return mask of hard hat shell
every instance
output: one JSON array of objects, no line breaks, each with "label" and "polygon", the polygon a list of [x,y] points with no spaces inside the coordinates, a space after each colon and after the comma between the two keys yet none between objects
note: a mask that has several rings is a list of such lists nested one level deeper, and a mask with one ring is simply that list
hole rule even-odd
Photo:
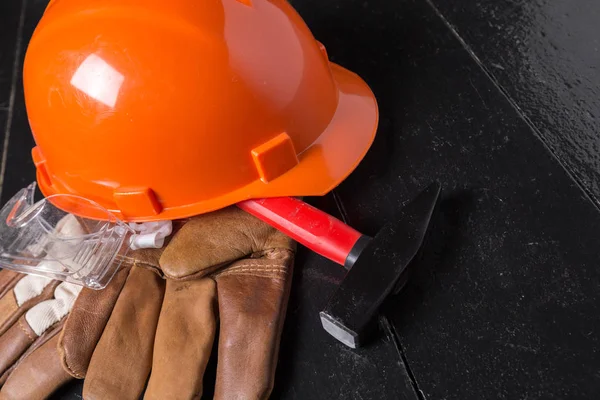
[{"label": "hard hat shell", "polygon": [[[355,74],[329,61],[323,45],[316,41],[299,15],[285,0],[54,0],[49,4],[28,46],[24,66],[24,84],[27,113],[36,144],[32,152],[37,171],[37,180],[43,195],[72,194],[94,201],[126,221],[148,221],[181,218],[216,210],[248,198],[323,195],[340,183],[360,162],[374,139],[378,117],[377,103],[367,84]],[[93,218],[93,210],[78,212]]]}]

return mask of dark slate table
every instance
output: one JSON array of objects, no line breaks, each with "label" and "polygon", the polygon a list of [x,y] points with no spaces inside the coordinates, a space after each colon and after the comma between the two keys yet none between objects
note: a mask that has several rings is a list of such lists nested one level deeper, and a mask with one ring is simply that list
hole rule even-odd
[{"label": "dark slate table", "polygon": [[[595,399],[600,391],[600,364],[598,330],[600,326],[600,286],[599,259],[600,137],[597,126],[600,77],[599,22],[600,5],[592,1],[550,1],[484,0],[456,2],[438,0],[360,1],[292,1],[334,60],[359,73],[371,85],[380,103],[381,119],[377,140],[358,170],[331,195],[309,201],[371,234],[432,179],[443,183],[442,202],[433,233],[406,289],[387,302],[379,322],[379,336],[368,346],[355,352],[333,341],[320,327],[318,312],[344,273],[339,267],[301,248],[299,252],[273,398],[301,399]],[[27,123],[19,73],[26,44],[42,12],[46,1],[22,0],[0,3],[0,124],[4,140],[2,202],[35,178],[29,152],[32,145]],[[54,396],[58,399],[80,399],[81,383],[73,383]],[[206,375],[208,399],[214,372]]]}]

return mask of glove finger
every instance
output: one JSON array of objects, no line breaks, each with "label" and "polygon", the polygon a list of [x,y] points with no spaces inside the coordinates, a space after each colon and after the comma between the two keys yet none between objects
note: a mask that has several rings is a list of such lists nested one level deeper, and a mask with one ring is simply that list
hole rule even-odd
[{"label": "glove finger", "polygon": [[269,252],[264,258],[242,260],[236,263],[216,277],[220,320],[220,330],[215,399],[266,399],[271,393],[277,361],[280,339],[290,290],[293,254],[288,250],[281,249]]},{"label": "glove finger", "polygon": [[26,275],[22,274],[9,270],[0,270],[0,297],[4,296],[16,283],[20,279]]},{"label": "glove finger", "polygon": [[[0,338],[0,349],[2,349],[0,357],[0,370],[2,373],[2,380],[6,379],[7,373],[10,369],[30,346],[43,341],[52,327],[61,321],[68,313],[81,287],[64,282],[57,286],[53,293],[54,297],[39,303],[32,308],[5,332]],[[27,276],[19,282],[24,282]]]},{"label": "glove finger", "polygon": [[137,400],[143,391],[151,369],[153,344],[159,315],[164,294],[164,280],[150,270],[137,267],[133,267],[127,279],[104,331],[92,356],[84,383],[83,396],[86,400],[102,399]]},{"label": "glove finger", "polygon": [[26,353],[23,359],[16,367],[0,391],[0,400],[14,400],[18,399],[39,400],[48,398],[55,390],[73,378],[62,368],[57,348],[58,338],[58,333],[61,327],[57,326],[48,333],[36,348]]},{"label": "glove finger", "polygon": [[131,268],[122,268],[115,275],[107,287],[102,290],[83,289],[77,299],[67,319],[63,330],[60,336],[58,346],[63,366],[71,375],[77,378],[85,377],[93,353],[98,343]]},{"label": "glove finger", "polygon": [[10,327],[5,334],[0,337],[0,349],[2,349],[2,355],[0,358],[0,373],[2,373],[2,377],[0,379],[0,383],[4,382],[8,376],[8,373],[11,368],[25,352],[34,342],[38,338],[23,316],[17,322]]},{"label": "glove finger", "polygon": [[34,306],[53,297],[54,291],[61,282],[38,276],[17,274],[21,276],[15,278],[14,284],[0,299],[0,335],[4,334],[22,315]]},{"label": "glove finger", "polygon": [[216,289],[215,282],[211,279],[204,279],[183,282],[179,281],[167,281],[166,292],[157,329],[155,344],[151,377],[145,395],[144,399],[199,399],[202,393],[202,385],[204,372],[210,356],[216,328]]},{"label": "glove finger", "polygon": [[192,218],[175,234],[163,252],[160,259],[160,267],[168,278],[180,280],[206,276],[222,266],[253,254],[276,248],[293,250],[295,245],[293,241],[272,227],[237,207],[233,206]]}]

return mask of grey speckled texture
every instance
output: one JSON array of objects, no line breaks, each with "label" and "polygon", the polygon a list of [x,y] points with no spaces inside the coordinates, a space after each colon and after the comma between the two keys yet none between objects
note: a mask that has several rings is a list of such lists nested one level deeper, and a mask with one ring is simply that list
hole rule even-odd
[{"label": "grey speckled texture", "polygon": [[600,4],[595,0],[491,0],[457,1],[431,0],[481,61],[487,70],[512,99],[533,125],[536,131],[559,159],[594,197],[596,202],[600,202],[600,36],[598,26],[600,22]]},{"label": "grey speckled texture", "polygon": [[[341,52],[360,70],[364,70],[382,105],[382,123],[374,146],[358,169],[337,191],[352,224],[371,234],[430,181],[438,179],[444,187],[437,227],[405,291],[389,303],[386,312],[398,334],[408,364],[418,386],[427,399],[594,399],[600,391],[600,341],[596,333],[600,326],[600,245],[600,215],[592,202],[536,136],[527,123],[454,36],[428,3],[416,0],[391,3],[381,0],[367,3],[345,2],[344,23],[360,26],[365,15],[377,14],[378,25],[323,39],[332,48],[350,40],[356,45]],[[314,17],[319,21],[329,18],[329,26],[335,26],[334,15],[325,12]],[[374,271],[385,266],[373,265]]]}]

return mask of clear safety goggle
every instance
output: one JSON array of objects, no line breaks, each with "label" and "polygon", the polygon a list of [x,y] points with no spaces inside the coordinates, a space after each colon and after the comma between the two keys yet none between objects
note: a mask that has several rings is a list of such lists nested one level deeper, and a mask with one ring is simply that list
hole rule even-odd
[{"label": "clear safety goggle", "polygon": [[[171,233],[169,221],[167,227],[160,225],[161,232],[150,235],[136,235],[136,226],[139,230],[139,224],[127,225],[95,202],[72,195],[54,195],[34,203],[35,183],[19,191],[0,211],[0,267],[26,273],[38,275],[82,285],[94,289],[103,289],[120,266],[120,261],[130,248],[151,247],[160,247],[165,236]],[[94,214],[102,217],[98,219],[90,219],[79,217],[76,211],[79,207],[94,208]],[[140,236],[136,243],[135,236]]]}]

